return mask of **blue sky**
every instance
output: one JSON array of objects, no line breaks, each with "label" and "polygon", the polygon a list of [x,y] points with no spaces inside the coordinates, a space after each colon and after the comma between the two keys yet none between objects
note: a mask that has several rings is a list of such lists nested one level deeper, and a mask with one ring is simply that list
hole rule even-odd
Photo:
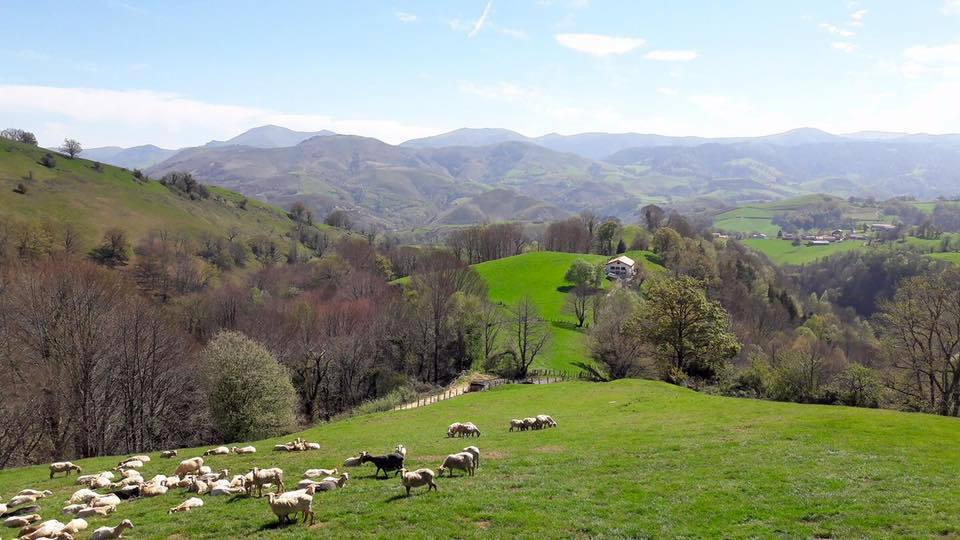
[{"label": "blue sky", "polygon": [[766,134],[808,125],[836,132],[863,130],[960,132],[960,0],[807,0],[669,1],[637,0],[255,1],[207,2],[124,0],[47,1],[43,0],[1,0],[0,9],[0,124],[34,130],[46,146],[71,135],[88,146],[154,144],[176,148],[230,137],[250,127],[270,123],[306,130],[324,129],[376,137],[392,143],[461,127],[506,127],[528,135],[598,131],[714,136]]}]

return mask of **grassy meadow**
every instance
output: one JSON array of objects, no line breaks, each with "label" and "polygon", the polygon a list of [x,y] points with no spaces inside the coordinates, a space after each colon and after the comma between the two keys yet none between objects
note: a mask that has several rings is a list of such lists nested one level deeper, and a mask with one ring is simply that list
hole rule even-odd
[{"label": "grassy meadow", "polygon": [[[487,284],[490,300],[508,306],[513,305],[524,295],[530,296],[539,308],[541,317],[551,322],[552,338],[534,364],[535,368],[557,369],[573,372],[580,371],[571,362],[585,361],[587,357],[586,328],[576,328],[576,317],[564,310],[570,284],[564,281],[564,274],[574,261],[582,259],[597,265],[605,262],[609,257],[598,255],[554,252],[530,252],[515,256],[481,263],[473,266]],[[642,265],[648,274],[662,271],[662,266],[656,263],[657,256],[649,252],[627,252],[626,254]],[[505,337],[509,330],[505,329],[500,334]],[[611,287],[610,283],[604,280],[604,287]]]},{"label": "grassy meadow", "polygon": [[[374,480],[372,465],[350,469],[351,479],[344,489],[314,496],[317,524],[307,532],[302,525],[279,527],[264,498],[204,496],[205,506],[190,513],[167,515],[165,511],[189,497],[177,490],[160,497],[123,502],[111,517],[90,519],[92,528],[130,518],[136,527],[127,537],[148,538],[453,537],[586,538],[590,537],[861,538],[960,536],[955,500],[960,496],[960,463],[949,449],[960,444],[960,426],[955,419],[890,411],[782,403],[710,396],[658,382],[626,380],[609,383],[574,382],[546,385],[511,385],[410,410],[372,414],[309,429],[300,435],[321,445],[320,451],[291,454],[269,452],[271,445],[294,436],[254,442],[260,453],[250,456],[216,456],[206,463],[240,473],[255,465],[282,467],[288,484],[294,484],[306,468],[333,467],[362,450],[385,453],[401,442],[408,447],[407,466],[437,468],[445,455],[475,443],[482,454],[477,476],[438,479],[438,492],[416,491],[407,499],[398,479]],[[22,488],[51,489],[56,494],[41,501],[43,519],[60,518],[60,509],[75,490],[72,477],[49,480],[45,466],[0,471],[0,494],[7,499]],[[552,414],[560,426],[549,430],[508,433],[508,419],[538,413]],[[470,419],[484,432],[480,439],[446,439],[447,424]],[[173,472],[177,461],[161,460],[155,452],[143,470],[145,477]],[[78,460],[86,473],[115,466],[117,458]],[[182,450],[178,459],[199,455],[202,449]]]}]

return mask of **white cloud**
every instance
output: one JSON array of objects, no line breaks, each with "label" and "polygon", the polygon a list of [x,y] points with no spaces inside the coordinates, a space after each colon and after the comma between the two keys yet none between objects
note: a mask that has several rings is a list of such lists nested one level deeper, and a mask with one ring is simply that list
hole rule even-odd
[{"label": "white cloud", "polygon": [[906,62],[901,68],[902,74],[909,78],[917,78],[927,75],[937,75],[949,78],[960,78],[960,42],[936,46],[920,45],[911,47],[905,50],[903,55]]},{"label": "white cloud", "polygon": [[36,130],[42,144],[55,144],[68,136],[78,138],[87,146],[117,145],[128,146],[151,143],[172,148],[202,144],[212,139],[226,139],[257,125],[274,124],[301,130],[329,129],[339,133],[370,136],[392,143],[436,133],[438,128],[403,124],[392,120],[340,118],[317,114],[293,114],[269,109],[211,103],[190,99],[177,94],[140,90],[120,90],[20,85],[0,85],[0,115],[22,125],[27,129],[40,125]]},{"label": "white cloud", "polygon": [[660,87],[655,90],[659,94],[667,96],[676,96],[678,93],[678,91],[672,88],[666,87]]},{"label": "white cloud", "polygon": [[581,33],[577,34],[569,33],[565,34],[556,34],[555,39],[561,46],[596,56],[622,55],[644,45],[646,40],[639,38],[610,36],[606,35]]},{"label": "white cloud", "polygon": [[395,15],[400,22],[407,23],[412,23],[417,21],[417,15],[415,14],[404,12],[396,12]]},{"label": "white cloud", "polygon": [[699,55],[696,51],[688,50],[655,50],[644,54],[646,59],[658,61],[681,62],[691,61],[699,57]]},{"label": "white cloud", "polygon": [[865,9],[861,9],[850,14],[851,20],[856,21],[862,21],[867,14],[868,14],[869,10]]},{"label": "white cloud", "polygon": [[472,29],[468,35],[470,38],[475,37],[482,29],[489,15],[490,10],[492,6],[493,0],[489,0],[485,6],[483,11],[480,16],[475,22]]},{"label": "white cloud", "polygon": [[944,6],[942,7],[941,12],[947,15],[960,15],[960,0],[945,0]]},{"label": "white cloud", "polygon": [[831,45],[833,48],[847,53],[852,53],[855,49],[855,45],[851,44],[853,43],[839,41],[837,42],[833,42]]},{"label": "white cloud", "polygon": [[852,31],[844,29],[830,23],[822,22],[819,26],[823,29],[832,34],[837,35],[843,37],[851,37],[856,34]]}]

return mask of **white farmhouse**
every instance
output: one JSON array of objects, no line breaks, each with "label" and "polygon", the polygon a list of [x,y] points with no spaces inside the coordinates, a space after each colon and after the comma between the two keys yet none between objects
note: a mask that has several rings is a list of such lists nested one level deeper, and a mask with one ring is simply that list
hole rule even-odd
[{"label": "white farmhouse", "polygon": [[636,269],[636,262],[632,259],[624,255],[620,255],[605,262],[605,271],[608,278],[625,279],[629,279],[634,276]]}]

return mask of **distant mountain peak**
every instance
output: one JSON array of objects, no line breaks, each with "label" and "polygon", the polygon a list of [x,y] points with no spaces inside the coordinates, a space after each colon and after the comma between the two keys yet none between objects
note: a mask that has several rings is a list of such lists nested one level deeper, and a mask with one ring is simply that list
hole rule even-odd
[{"label": "distant mountain peak", "polygon": [[248,146],[258,148],[278,148],[295,146],[306,140],[314,137],[335,135],[333,131],[325,130],[310,132],[298,131],[275,125],[270,124],[252,128],[226,141],[211,141],[203,146],[210,147],[235,146]]}]

